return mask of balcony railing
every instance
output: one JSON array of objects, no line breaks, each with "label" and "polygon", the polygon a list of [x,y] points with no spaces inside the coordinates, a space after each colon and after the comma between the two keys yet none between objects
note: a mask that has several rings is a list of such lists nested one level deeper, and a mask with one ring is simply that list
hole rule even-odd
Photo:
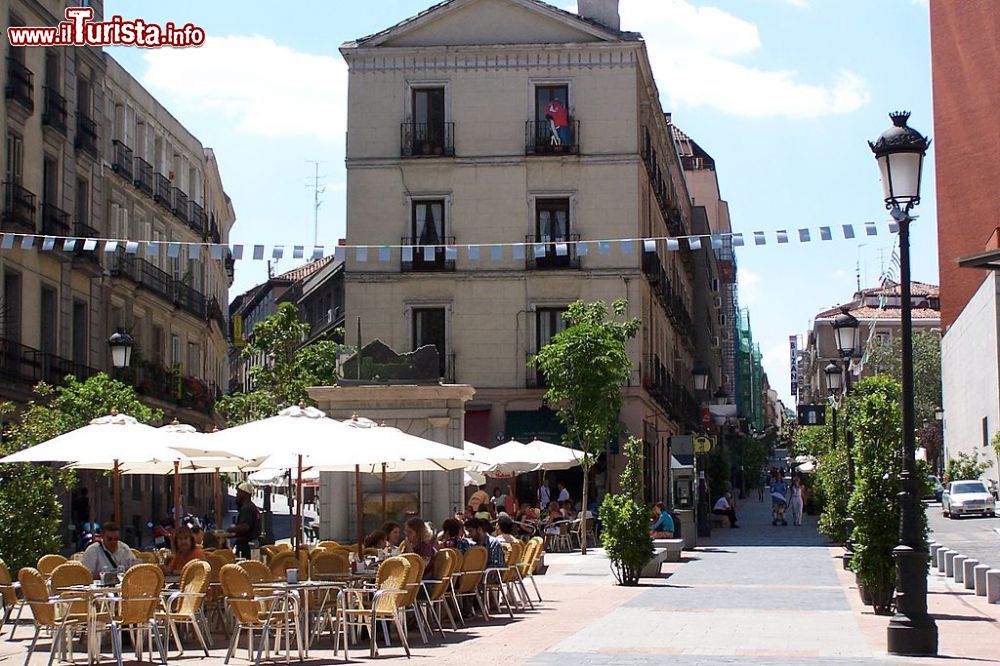
[{"label": "balcony railing", "polygon": [[203,319],[207,318],[206,300],[204,295],[191,286],[179,281],[174,281],[174,303],[181,309],[199,318]]},{"label": "balcony railing", "polygon": [[401,253],[401,271],[406,272],[437,271],[455,271],[455,260],[447,258],[446,246],[455,246],[455,237],[445,237],[442,244],[436,245],[420,245],[420,239],[409,237],[402,237],[401,245],[409,247],[411,256],[407,258],[405,248]]},{"label": "balcony railing", "polygon": [[129,181],[133,181],[133,165],[135,160],[133,156],[133,152],[129,147],[119,140],[113,140],[114,158],[112,164],[113,171]]},{"label": "balcony railing", "polygon": [[206,300],[204,295],[192,286],[175,279],[168,273],[160,269],[151,263],[135,255],[128,255],[120,250],[115,254],[111,269],[112,275],[124,277],[168,302],[200,319],[206,319]]},{"label": "balcony railing", "polygon": [[454,123],[420,123],[410,122],[400,124],[401,148],[401,157],[454,157]]},{"label": "balcony railing", "polygon": [[659,405],[674,419],[682,423],[691,424],[697,422],[698,412],[698,404],[685,385],[675,381],[665,365],[660,360],[659,356],[654,354],[645,354],[643,358],[641,368],[642,386]]},{"label": "balcony railing", "polygon": [[526,248],[526,269],[577,269],[580,265],[576,250],[576,244],[580,239],[579,234],[572,234],[562,239],[554,239],[550,236],[541,236],[529,235],[525,236]]},{"label": "balcony railing", "polygon": [[208,300],[207,309],[207,319],[216,321],[224,333],[228,331],[228,323],[223,312],[218,300],[214,296]]},{"label": "balcony railing", "polygon": [[203,207],[193,201],[190,201],[190,212],[188,220],[188,226],[198,234],[202,236],[208,235],[208,221]]},{"label": "balcony railing", "polygon": [[154,188],[153,199],[167,210],[172,212],[172,190],[169,179],[161,173],[155,173],[153,177]]},{"label": "balcony railing", "polygon": [[88,251],[83,249],[84,239],[95,239],[99,237],[99,232],[95,229],[83,223],[78,222],[74,224],[73,233],[76,238],[80,239],[77,243],[74,255],[87,261],[100,265],[100,261],[99,256],[100,252],[100,248],[96,246],[93,250]]},{"label": "balcony railing", "polygon": [[209,229],[209,236],[212,242],[217,244],[221,242],[221,233],[219,227],[214,221],[210,222]]},{"label": "balcony railing", "polygon": [[157,362],[140,362],[122,371],[127,382],[133,386],[139,394],[168,403],[209,414],[213,411],[215,401],[222,395],[213,384],[208,384],[197,378],[183,375],[176,369],[165,368]]},{"label": "balcony railing", "polygon": [[99,153],[97,127],[96,123],[82,112],[78,111],[76,115],[77,126],[76,128],[75,147],[89,155],[95,160],[99,160]]},{"label": "balcony railing", "polygon": [[579,152],[579,120],[570,119],[568,126],[554,133],[550,121],[526,121],[525,151],[527,155],[575,154]]},{"label": "balcony railing", "polygon": [[134,178],[133,182],[138,188],[149,196],[153,196],[154,192],[154,177],[152,165],[142,158],[136,157],[134,160]]},{"label": "balcony railing", "polygon": [[663,273],[662,263],[658,255],[655,251],[649,252],[644,251],[642,255],[642,271],[649,282],[654,284],[658,281],[660,273]]},{"label": "balcony railing", "polygon": [[33,94],[33,73],[21,62],[16,58],[7,56],[7,81],[5,89],[5,98],[16,102],[30,112],[34,111]]},{"label": "balcony railing", "polygon": [[42,117],[42,123],[57,130],[65,135],[67,128],[67,107],[65,98],[52,88],[47,86],[44,89],[44,105]]},{"label": "balcony railing", "polygon": [[693,322],[681,295],[674,290],[673,285],[657,254],[644,251],[642,259],[642,269],[652,287],[655,296],[661,307],[680,335],[685,344],[693,344],[694,329]]},{"label": "balcony railing", "polygon": [[66,212],[53,205],[46,202],[42,204],[42,233],[55,236],[70,236],[71,232],[70,215]]},{"label": "balcony railing", "polygon": [[175,216],[186,224],[189,222],[189,200],[187,195],[179,188],[173,187],[173,199],[172,212]]},{"label": "balcony railing", "polygon": [[33,348],[5,338],[0,338],[0,376],[5,381],[13,383],[32,386],[41,380],[54,385],[63,384],[66,376],[70,375],[82,380],[98,374],[96,370],[85,365],[77,363],[65,358]]},{"label": "balcony railing", "polygon": [[230,287],[234,280],[235,260],[230,249],[226,247],[226,252],[224,260],[224,267]]},{"label": "balcony railing", "polygon": [[0,224],[3,228],[31,232],[35,232],[36,195],[16,183],[4,182],[3,208],[0,217]]}]

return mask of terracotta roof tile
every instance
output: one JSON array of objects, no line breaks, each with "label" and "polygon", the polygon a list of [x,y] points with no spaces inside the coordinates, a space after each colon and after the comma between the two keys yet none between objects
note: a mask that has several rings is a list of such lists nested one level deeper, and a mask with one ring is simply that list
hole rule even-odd
[{"label": "terracotta roof tile", "polygon": [[305,278],[322,268],[334,260],[334,255],[329,255],[295,268],[272,278],[274,281],[289,282],[295,282]]}]

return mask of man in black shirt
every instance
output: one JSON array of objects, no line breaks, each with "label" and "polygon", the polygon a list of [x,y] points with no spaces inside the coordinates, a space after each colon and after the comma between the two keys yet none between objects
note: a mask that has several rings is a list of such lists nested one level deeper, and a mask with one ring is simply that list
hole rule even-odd
[{"label": "man in black shirt", "polygon": [[251,555],[250,542],[259,538],[261,529],[261,517],[259,509],[252,503],[252,496],[253,488],[248,482],[238,484],[236,498],[239,509],[235,525],[228,530],[229,534],[235,537],[234,542],[236,555],[248,559]]}]

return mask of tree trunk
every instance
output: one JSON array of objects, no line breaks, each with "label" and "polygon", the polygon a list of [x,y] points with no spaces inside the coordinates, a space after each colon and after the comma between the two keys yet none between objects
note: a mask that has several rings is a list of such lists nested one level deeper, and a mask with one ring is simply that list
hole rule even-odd
[{"label": "tree trunk", "polygon": [[589,466],[585,462],[583,469],[583,483],[581,513],[580,532],[581,555],[587,555],[587,532],[586,528],[588,523],[587,512],[589,477]]}]

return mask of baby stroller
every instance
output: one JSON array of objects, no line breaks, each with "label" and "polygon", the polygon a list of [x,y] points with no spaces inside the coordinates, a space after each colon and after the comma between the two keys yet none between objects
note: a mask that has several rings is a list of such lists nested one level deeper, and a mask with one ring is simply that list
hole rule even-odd
[{"label": "baby stroller", "polygon": [[774,526],[778,525],[787,526],[787,522],[784,516],[787,506],[787,501],[784,495],[779,493],[774,492],[771,494],[772,502],[772,525]]}]

